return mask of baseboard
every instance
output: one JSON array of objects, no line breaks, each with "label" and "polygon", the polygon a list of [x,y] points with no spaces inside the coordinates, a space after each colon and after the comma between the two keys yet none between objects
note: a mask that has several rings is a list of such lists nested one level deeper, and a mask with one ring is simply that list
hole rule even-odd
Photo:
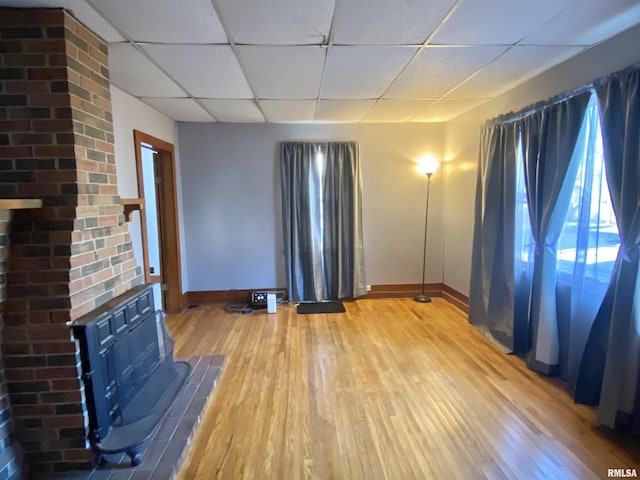
[{"label": "baseboard", "polygon": [[248,301],[251,293],[257,291],[263,292],[276,291],[281,292],[287,288],[255,288],[253,289],[238,289],[230,290],[208,291],[203,291],[187,292],[188,301],[189,305],[210,304],[217,304],[242,303]]},{"label": "baseboard", "polygon": [[469,297],[461,293],[449,286],[443,283],[442,293],[443,298],[451,303],[464,312],[468,314],[469,306]]},{"label": "baseboard", "polygon": [[[281,288],[257,288],[255,289],[245,289],[210,291],[201,291],[187,292],[183,295],[188,306],[203,304],[216,304],[239,303],[246,302],[253,291],[281,291],[287,289]],[[369,293],[361,298],[371,299],[394,298],[412,298],[422,292],[422,284],[385,284],[383,285],[372,285]],[[469,297],[442,283],[427,283],[425,287],[425,294],[432,297],[441,297],[466,313],[468,312]]]},{"label": "baseboard", "polygon": [[[372,285],[369,293],[362,298],[374,299],[383,298],[412,298],[422,293],[422,284],[384,284],[382,285]],[[425,294],[429,296],[436,297],[442,296],[442,283],[430,283],[425,285]]]},{"label": "baseboard", "polygon": [[189,300],[189,292],[183,292],[180,299],[180,307],[181,311],[183,311],[190,305]]},{"label": "baseboard", "polygon": [[[422,284],[392,284],[388,285],[372,285],[371,290],[364,298],[376,299],[379,298],[412,298],[421,293],[422,288]],[[442,283],[431,283],[425,285],[425,294],[432,297],[441,297],[464,312],[468,313],[469,300],[467,296],[447,285]]]}]

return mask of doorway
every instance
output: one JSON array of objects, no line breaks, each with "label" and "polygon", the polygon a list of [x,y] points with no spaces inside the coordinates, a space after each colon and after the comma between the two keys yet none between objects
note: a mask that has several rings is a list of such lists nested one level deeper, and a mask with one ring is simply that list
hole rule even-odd
[{"label": "doorway", "polygon": [[167,313],[176,313],[183,310],[180,250],[178,227],[177,195],[174,145],[134,129],[134,138],[138,185],[138,194],[142,201],[143,207],[140,217],[141,223],[145,283],[160,283],[163,310]]}]

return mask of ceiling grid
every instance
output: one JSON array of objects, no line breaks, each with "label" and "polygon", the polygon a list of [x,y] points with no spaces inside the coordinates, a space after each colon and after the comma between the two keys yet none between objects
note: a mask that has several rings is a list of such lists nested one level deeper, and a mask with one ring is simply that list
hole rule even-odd
[{"label": "ceiling grid", "polygon": [[640,23],[640,0],[539,0],[533,3],[509,0],[272,0],[106,0],[0,0],[0,6],[27,7],[65,7],[109,43],[111,83],[177,121],[248,123],[276,123],[445,122],[497,96],[540,73],[621,32]]}]

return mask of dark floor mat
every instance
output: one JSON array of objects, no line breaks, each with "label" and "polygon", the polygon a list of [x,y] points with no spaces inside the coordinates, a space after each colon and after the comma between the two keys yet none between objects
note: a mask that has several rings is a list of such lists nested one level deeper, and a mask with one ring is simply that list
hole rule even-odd
[{"label": "dark floor mat", "polygon": [[300,303],[297,308],[297,313],[301,314],[334,313],[342,313],[346,311],[344,306],[341,301],[337,300],[335,301],[309,302]]}]

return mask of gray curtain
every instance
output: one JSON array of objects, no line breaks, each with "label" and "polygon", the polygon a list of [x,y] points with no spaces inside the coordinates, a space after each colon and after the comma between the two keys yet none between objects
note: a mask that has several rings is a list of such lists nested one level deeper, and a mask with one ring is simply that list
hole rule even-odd
[{"label": "gray curtain", "polygon": [[629,420],[637,434],[640,430],[640,396],[638,391],[639,334],[637,296],[640,253],[640,71],[637,66],[612,75],[595,83],[599,103],[603,135],[604,158],[611,197],[621,239],[621,244],[609,289],[591,331],[583,357],[577,392],[581,401],[589,400],[594,391],[599,393],[598,419],[604,424],[613,428],[620,413]]},{"label": "gray curtain", "polygon": [[366,294],[361,211],[361,177],[357,142],[282,142],[281,147],[281,174],[284,245],[289,297],[294,301],[318,301],[345,298],[354,298]]},{"label": "gray curtain", "polygon": [[584,119],[585,112],[589,102],[590,92],[584,92],[539,110],[521,120],[525,181],[532,234],[536,245],[529,317],[531,331],[530,338],[531,343],[527,357],[527,364],[531,369],[545,373],[554,373],[559,363],[560,350],[556,304],[556,243],[568,211],[571,194],[579,163],[573,156]]},{"label": "gray curtain", "polygon": [[516,122],[488,124],[484,126],[481,133],[480,160],[477,178],[470,295],[469,302],[469,320],[506,351],[510,352],[514,350],[514,236],[516,169],[516,154],[518,131]]}]

